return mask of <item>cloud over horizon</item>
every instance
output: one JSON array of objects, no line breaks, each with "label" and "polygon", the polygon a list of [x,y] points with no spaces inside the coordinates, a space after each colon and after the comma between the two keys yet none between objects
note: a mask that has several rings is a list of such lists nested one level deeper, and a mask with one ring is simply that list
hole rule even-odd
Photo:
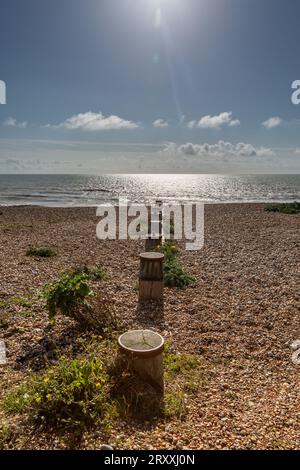
[{"label": "cloud over horizon", "polygon": [[12,127],[25,129],[28,125],[28,123],[27,121],[19,122],[15,118],[11,117],[8,117],[3,123],[4,126],[8,127]]},{"label": "cloud over horizon", "polygon": [[187,127],[191,128],[214,129],[219,129],[222,127],[236,127],[240,125],[240,120],[232,118],[232,112],[223,112],[218,115],[214,116],[208,115],[204,116],[198,121],[194,120],[187,123]]},{"label": "cloud over horizon", "polygon": [[152,123],[154,128],[167,128],[169,126],[168,121],[161,119],[157,119]]},{"label": "cloud over horizon", "polygon": [[172,154],[177,153],[187,156],[211,157],[224,158],[251,157],[271,157],[276,155],[270,148],[260,147],[256,147],[251,144],[245,143],[241,143],[233,144],[229,142],[220,141],[214,144],[194,144],[189,142],[180,145],[170,142],[165,145],[163,152]]},{"label": "cloud over horizon", "polygon": [[72,116],[61,123],[57,125],[46,124],[46,127],[63,128],[72,130],[95,131],[117,130],[124,129],[136,129],[140,127],[139,123],[133,121],[127,120],[115,115],[105,116],[101,112],[97,113],[90,111],[84,113],[80,113]]}]

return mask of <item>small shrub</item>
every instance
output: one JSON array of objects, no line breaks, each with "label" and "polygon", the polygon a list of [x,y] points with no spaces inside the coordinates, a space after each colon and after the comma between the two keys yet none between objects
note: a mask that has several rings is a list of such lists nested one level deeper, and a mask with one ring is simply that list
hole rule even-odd
[{"label": "small shrub", "polygon": [[180,390],[179,390],[175,392],[177,393],[171,392],[173,393],[166,393],[164,399],[164,415],[166,418],[170,418],[175,417],[179,419],[183,419],[183,418],[186,414],[186,410],[185,395],[184,391]]},{"label": "small shrub", "polygon": [[173,374],[180,374],[178,373],[189,374],[193,369],[197,369],[199,365],[199,358],[196,356],[190,354],[171,352],[167,346],[166,348],[164,359],[164,366],[167,372]]},{"label": "small shrub", "polygon": [[161,245],[157,247],[156,251],[157,251],[164,254],[165,255],[165,259],[166,261],[175,257],[178,252],[178,249],[175,241],[167,241]]},{"label": "small shrub", "polygon": [[53,322],[58,312],[79,322],[82,326],[104,330],[115,324],[115,318],[111,312],[110,303],[111,303],[103,293],[99,294],[97,298],[89,282],[90,280],[109,279],[107,275],[102,269],[96,268],[83,267],[71,272],[64,274],[56,281],[45,286],[42,294],[45,299],[49,317]]},{"label": "small shrub", "polygon": [[90,267],[85,265],[81,267],[80,267],[73,271],[73,274],[82,274],[86,275],[88,280],[109,280],[110,276],[101,268],[95,267]]},{"label": "small shrub", "polygon": [[59,311],[64,315],[68,317],[75,317],[79,308],[86,305],[86,298],[94,294],[88,283],[89,277],[86,273],[78,272],[80,273],[68,273],[64,274],[56,281],[45,286],[43,290],[43,296],[46,300],[46,304],[50,320],[54,320],[57,313]]},{"label": "small shrub", "polygon": [[38,247],[30,247],[26,254],[28,256],[39,257],[46,258],[53,257],[57,255],[57,252],[53,249],[51,247],[45,246],[42,246]]},{"label": "small shrub", "polygon": [[281,203],[268,205],[265,207],[265,211],[272,212],[277,212],[287,214],[296,214],[300,213],[300,202],[295,201],[291,203]]},{"label": "small shrub", "polygon": [[173,257],[166,260],[164,264],[164,282],[165,286],[170,287],[177,287],[182,289],[194,284],[195,282],[195,278],[187,272],[181,263],[177,259]]},{"label": "small shrub", "polygon": [[73,359],[61,358],[57,364],[41,375],[36,375],[8,394],[4,404],[7,411],[14,414],[24,412],[33,420],[41,423],[59,426],[86,428],[99,422],[105,415],[108,391],[107,382],[108,377],[104,370],[103,362],[97,357],[82,359]]}]

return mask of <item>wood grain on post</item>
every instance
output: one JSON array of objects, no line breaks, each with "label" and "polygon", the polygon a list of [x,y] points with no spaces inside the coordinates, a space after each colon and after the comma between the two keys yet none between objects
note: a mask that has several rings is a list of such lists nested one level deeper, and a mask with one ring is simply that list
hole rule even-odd
[{"label": "wood grain on post", "polygon": [[141,378],[149,382],[153,386],[162,392],[164,388],[163,371],[163,361],[164,339],[160,334],[150,330],[130,330],[120,336],[118,340],[120,350],[127,359],[129,367],[139,374]]},{"label": "wood grain on post", "polygon": [[140,254],[140,264],[139,287],[139,301],[155,299],[158,300],[162,300],[163,296],[163,268],[164,254],[155,252],[148,252]]}]

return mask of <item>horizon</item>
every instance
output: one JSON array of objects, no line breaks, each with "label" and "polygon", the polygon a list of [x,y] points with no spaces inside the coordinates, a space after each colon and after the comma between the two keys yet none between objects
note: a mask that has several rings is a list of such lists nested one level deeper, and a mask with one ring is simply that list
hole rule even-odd
[{"label": "horizon", "polygon": [[6,87],[6,104],[0,104],[0,174],[26,173],[47,174],[59,172],[63,174],[156,173],[193,174],[300,174],[300,107],[295,99],[300,93],[298,56],[300,4],[294,1],[270,0],[149,0],[73,0],[46,0],[42,3],[36,0],[2,0],[1,7],[3,22],[0,33],[1,81]]}]

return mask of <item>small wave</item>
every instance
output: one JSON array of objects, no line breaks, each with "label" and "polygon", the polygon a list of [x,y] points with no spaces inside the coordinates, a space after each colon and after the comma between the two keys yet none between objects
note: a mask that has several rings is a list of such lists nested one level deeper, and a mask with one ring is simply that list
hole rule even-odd
[{"label": "small wave", "polygon": [[37,198],[35,199],[44,198],[48,198],[48,196],[47,195],[31,194],[17,194],[15,195],[5,195],[5,198],[9,199],[13,199],[30,198]]},{"label": "small wave", "polygon": [[99,188],[101,189],[95,188],[86,188],[81,190],[83,192],[100,192],[109,193],[111,192],[110,190]]}]

